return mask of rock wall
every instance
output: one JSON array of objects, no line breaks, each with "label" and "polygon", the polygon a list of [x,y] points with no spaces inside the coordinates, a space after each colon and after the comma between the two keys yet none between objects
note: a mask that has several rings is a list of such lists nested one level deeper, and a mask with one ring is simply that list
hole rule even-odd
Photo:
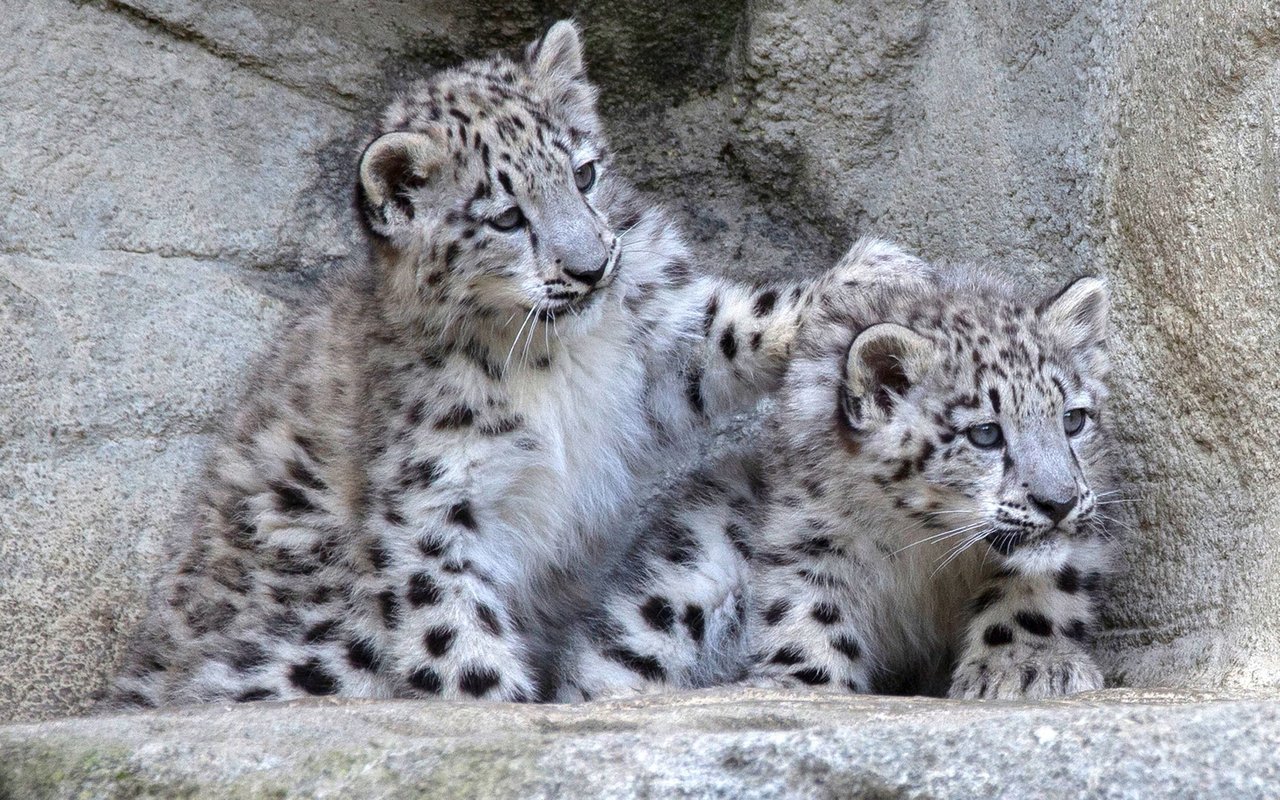
[{"label": "rock wall", "polygon": [[330,265],[362,252],[349,208],[350,173],[364,127],[392,90],[433,67],[530,39],[550,20],[574,13],[586,28],[589,56],[622,165],[681,212],[707,268],[740,275],[807,274],[829,264],[857,234],[889,235],[932,259],[988,261],[1028,272],[1047,287],[1088,271],[1108,274],[1116,291],[1116,423],[1132,501],[1114,506],[1126,539],[1126,572],[1110,610],[1104,654],[1112,679],[1131,685],[1280,686],[1280,607],[1277,385],[1280,173],[1280,13],[1263,1],[1167,0],[966,4],[904,0],[657,4],[562,2],[312,4],[303,0],[239,0],[211,5],[185,0],[4,0],[0,30],[0,308],[0,720],[51,717],[81,710],[107,679],[157,566],[162,538],[178,521],[202,445],[243,368],[292,301]]}]

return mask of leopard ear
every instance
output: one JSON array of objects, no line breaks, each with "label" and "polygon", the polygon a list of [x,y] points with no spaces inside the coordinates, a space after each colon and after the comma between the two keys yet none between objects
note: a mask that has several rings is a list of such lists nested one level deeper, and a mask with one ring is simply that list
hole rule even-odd
[{"label": "leopard ear", "polygon": [[1073,282],[1054,297],[1041,306],[1039,312],[1048,331],[1071,350],[1091,350],[1105,346],[1109,308],[1109,297],[1105,281],[1095,277],[1083,277]]},{"label": "leopard ear", "polygon": [[569,126],[593,135],[601,134],[602,127],[596,111],[597,89],[587,80],[580,32],[576,24],[568,19],[554,24],[542,38],[528,47],[526,56],[527,68],[538,90]]},{"label": "leopard ear", "polygon": [[844,410],[852,426],[857,429],[873,418],[887,419],[895,401],[903,396],[924,377],[937,360],[938,350],[933,343],[906,327],[892,323],[880,323],[866,328],[852,341],[845,363]]},{"label": "leopard ear", "polygon": [[446,147],[438,136],[430,132],[396,131],[382,135],[366,148],[360,159],[358,185],[363,216],[370,230],[380,237],[391,238],[413,220],[415,215],[413,192],[430,182],[446,155]]},{"label": "leopard ear", "polygon": [[541,39],[529,45],[526,52],[529,68],[534,75],[565,81],[585,81],[585,69],[580,31],[573,20],[561,20],[553,25]]}]

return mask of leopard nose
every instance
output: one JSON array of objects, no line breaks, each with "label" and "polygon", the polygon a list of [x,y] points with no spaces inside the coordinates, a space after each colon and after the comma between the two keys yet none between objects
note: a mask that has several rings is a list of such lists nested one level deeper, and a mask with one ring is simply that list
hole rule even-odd
[{"label": "leopard nose", "polygon": [[574,269],[567,266],[563,267],[563,271],[572,278],[585,284],[589,287],[596,285],[601,279],[605,273],[608,262],[608,256],[597,265],[594,269],[583,271]]},{"label": "leopard nose", "polygon": [[1074,509],[1078,501],[1078,496],[1074,495],[1062,500],[1058,499],[1040,497],[1032,493],[1029,497],[1030,504],[1045,515],[1056,525]]}]

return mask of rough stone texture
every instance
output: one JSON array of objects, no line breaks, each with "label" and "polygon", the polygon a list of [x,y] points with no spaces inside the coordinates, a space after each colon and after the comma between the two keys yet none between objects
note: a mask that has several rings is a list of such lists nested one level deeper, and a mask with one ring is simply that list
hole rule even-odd
[{"label": "rough stone texture", "polygon": [[1111,615],[1114,675],[1131,683],[1179,682],[1199,685],[1280,686],[1280,442],[1275,433],[1280,414],[1280,311],[1280,105],[1280,10],[1274,3],[1183,0],[1157,4],[1145,13],[1127,12],[1128,45],[1122,52],[1113,144],[1108,154],[1106,266],[1117,288],[1123,364],[1134,378],[1117,386],[1134,498],[1141,498],[1127,560],[1129,575]]},{"label": "rough stone texture", "polygon": [[[81,711],[107,679],[159,560],[161,538],[178,522],[204,439],[242,371],[292,298],[334,263],[361,253],[348,207],[351,166],[367,122],[392,89],[433,66],[529,39],[548,21],[574,11],[586,26],[588,50],[622,165],[681,212],[707,265],[740,275],[803,274],[821,269],[858,234],[893,236],[929,258],[988,261],[1026,271],[1049,287],[1082,272],[1105,272],[1116,290],[1117,423],[1132,502],[1112,506],[1126,535],[1126,576],[1117,588],[1103,653],[1112,680],[1127,684],[1243,689],[1280,687],[1280,458],[1273,429],[1280,408],[1277,213],[1280,208],[1280,12],[1264,0],[1116,0],[962,4],[903,0],[661,4],[505,1],[497,3],[132,0],[3,0],[0,11],[0,309],[0,719],[41,719]],[[928,705],[930,724],[947,725],[944,706]],[[1070,718],[1088,706],[1045,707]]]},{"label": "rough stone texture", "polygon": [[631,701],[557,707],[447,703],[377,702],[260,704],[250,709],[215,707],[151,714],[0,727],[0,798],[196,798],[365,797],[530,798],[599,797],[1031,798],[1273,797],[1280,786],[1280,704],[1270,701],[1113,690],[1066,701],[1035,704],[977,703],[874,697],[851,699],[805,694],[702,692]]}]

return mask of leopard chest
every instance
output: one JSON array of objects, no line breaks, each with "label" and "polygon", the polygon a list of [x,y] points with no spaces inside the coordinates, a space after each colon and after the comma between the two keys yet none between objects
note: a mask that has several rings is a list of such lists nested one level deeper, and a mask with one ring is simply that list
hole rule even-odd
[{"label": "leopard chest", "polygon": [[527,555],[531,563],[571,564],[576,557],[588,555],[612,534],[622,510],[631,499],[653,438],[643,411],[644,373],[640,360],[629,354],[603,347],[587,353],[565,355],[553,368],[522,383],[511,397],[526,427],[511,444],[514,451],[503,454],[505,484],[494,496],[496,513],[509,527],[509,546]]},{"label": "leopard chest", "polygon": [[[549,367],[509,372],[500,384],[476,374],[460,372],[411,385],[407,390],[411,397],[427,398],[422,411],[410,411],[414,428],[387,448],[386,466],[374,469],[375,482],[394,487],[407,486],[399,506],[409,535],[424,535],[426,527],[442,525],[465,557],[505,586],[529,588],[535,577],[554,567],[571,568],[602,557],[624,527],[618,523],[652,459],[652,435],[644,412],[645,374],[644,361],[621,342],[600,337],[572,352],[559,352]],[[457,507],[466,507],[466,526],[449,526],[447,520]]]}]

